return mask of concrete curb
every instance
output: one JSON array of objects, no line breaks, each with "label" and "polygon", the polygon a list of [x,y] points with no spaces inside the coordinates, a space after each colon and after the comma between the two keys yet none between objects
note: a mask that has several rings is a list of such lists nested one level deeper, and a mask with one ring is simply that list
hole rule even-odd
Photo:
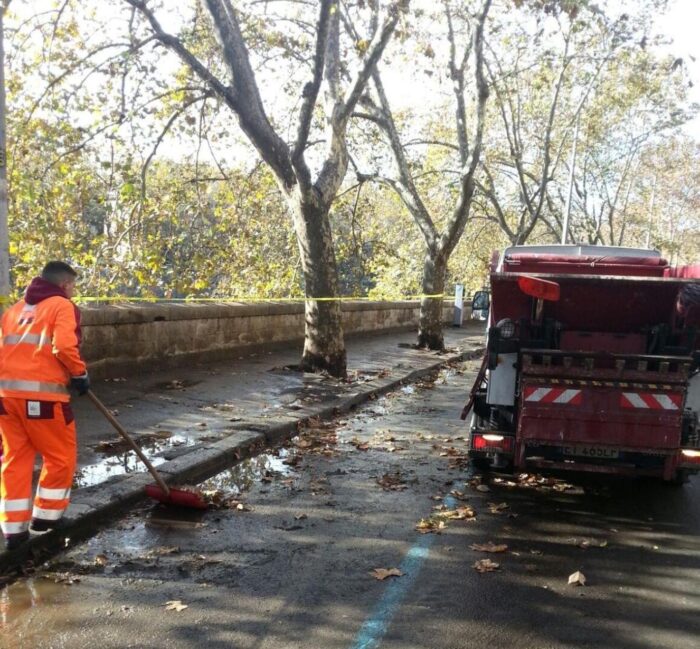
[{"label": "concrete curb", "polygon": [[[377,396],[387,393],[406,383],[412,383],[450,363],[481,358],[485,347],[477,347],[454,354],[445,354],[434,362],[396,377],[389,377],[368,382],[350,394],[342,395],[332,402],[323,406],[305,408],[294,415],[282,415],[277,418],[285,420],[267,427],[265,431],[240,429],[220,441],[193,446],[188,452],[157,466],[167,484],[186,484],[199,483],[271,446],[276,446],[294,436],[300,428],[312,418],[330,420]],[[70,505],[62,521],[62,529],[31,539],[18,550],[0,553],[0,584],[15,577],[3,577],[30,562],[37,565],[75,542],[92,536],[99,527],[112,521],[130,507],[146,499],[144,487],[154,481],[148,472],[119,476],[111,480],[75,491]],[[456,412],[462,404],[456,404]]]}]

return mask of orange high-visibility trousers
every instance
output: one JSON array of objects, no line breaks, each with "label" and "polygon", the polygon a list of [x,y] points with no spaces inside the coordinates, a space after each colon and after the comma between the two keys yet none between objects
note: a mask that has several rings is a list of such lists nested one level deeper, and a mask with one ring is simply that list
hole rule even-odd
[{"label": "orange high-visibility trousers", "polygon": [[[58,521],[68,506],[77,457],[76,429],[70,404],[63,402],[39,401],[5,397],[0,400],[0,428],[2,432],[3,456],[0,484],[0,525],[5,536],[26,532],[32,518],[43,521]],[[32,475],[37,452],[42,456],[43,464],[36,495],[32,506]]]}]

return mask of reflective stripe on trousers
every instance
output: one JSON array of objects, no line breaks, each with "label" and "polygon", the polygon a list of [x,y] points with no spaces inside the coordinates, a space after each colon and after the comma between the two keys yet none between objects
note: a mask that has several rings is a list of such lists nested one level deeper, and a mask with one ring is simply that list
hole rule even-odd
[{"label": "reflective stripe on trousers", "polygon": [[58,501],[70,498],[69,497],[71,492],[71,487],[63,489],[62,488],[56,489],[47,488],[39,486],[37,490],[36,497],[48,500],[56,500]]},{"label": "reflective stripe on trousers", "polygon": [[50,393],[69,394],[67,387],[63,384],[35,381],[8,379],[2,379],[0,382],[0,389],[15,390],[19,391],[43,393]]},{"label": "reflective stripe on trousers", "polygon": [[56,509],[47,509],[34,506],[32,513],[32,518],[36,518],[40,519],[45,520],[55,521],[61,518],[66,508]]},{"label": "reflective stripe on trousers", "polygon": [[0,512],[6,512],[29,511],[31,508],[31,499],[26,498],[24,499],[6,499],[0,500]]},{"label": "reflective stripe on trousers", "polygon": [[0,526],[4,535],[16,534],[24,532],[28,530],[29,526],[29,521],[15,522],[6,522],[4,521],[0,523]]},{"label": "reflective stripe on trousers", "polygon": [[[67,506],[71,491],[71,487],[65,488],[47,488],[40,485],[37,489],[35,503],[32,512],[32,517],[45,520],[54,521],[61,518]],[[54,501],[56,505],[54,508]]]}]

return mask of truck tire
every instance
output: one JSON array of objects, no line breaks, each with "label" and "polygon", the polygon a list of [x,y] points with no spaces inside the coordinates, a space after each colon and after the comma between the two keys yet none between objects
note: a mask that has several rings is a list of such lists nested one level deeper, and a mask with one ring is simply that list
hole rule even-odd
[{"label": "truck tire", "polygon": [[471,457],[471,465],[476,469],[483,472],[487,472],[491,470],[491,462],[488,458],[480,457]]},{"label": "truck tire", "polygon": [[687,483],[688,483],[690,474],[689,471],[682,469],[678,469],[671,480],[666,483],[669,485],[675,487],[681,487]]}]

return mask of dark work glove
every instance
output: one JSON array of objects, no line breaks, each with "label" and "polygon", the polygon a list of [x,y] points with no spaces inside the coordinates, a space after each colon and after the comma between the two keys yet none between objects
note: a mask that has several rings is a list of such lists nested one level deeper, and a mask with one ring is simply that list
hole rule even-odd
[{"label": "dark work glove", "polygon": [[71,387],[77,392],[79,396],[85,395],[90,388],[90,380],[87,371],[84,375],[76,376],[71,377]]}]

